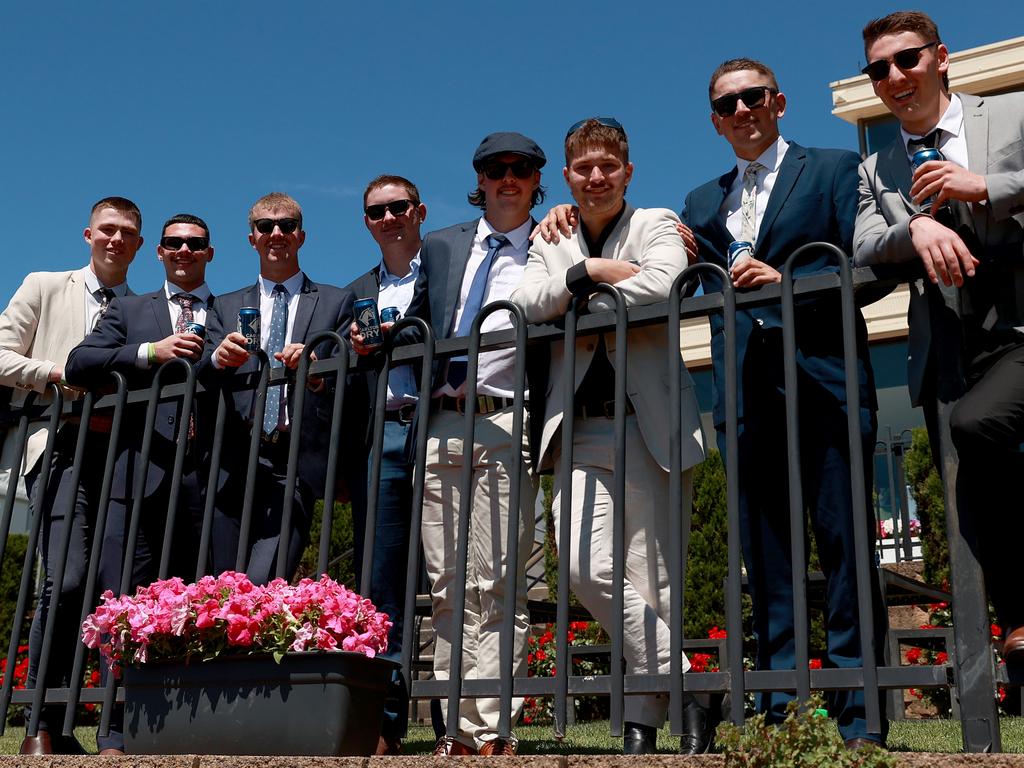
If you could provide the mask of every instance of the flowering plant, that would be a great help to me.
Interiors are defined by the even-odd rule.
[[[891,518],[880,520],[878,524],[880,537],[886,539],[894,537],[895,527],[895,521]],[[920,536],[921,532],[921,522],[916,518],[909,518],[909,529],[911,537]]]
[[[158,660],[212,659],[225,652],[247,654],[271,653],[279,661],[286,652],[351,650],[371,657],[386,650],[388,631],[392,625],[386,614],[377,612],[373,604],[324,575],[317,581],[303,579],[294,586],[279,578],[264,586],[255,586],[245,575],[228,570],[217,577],[207,576],[191,585],[176,577],[138,588],[134,596],[115,597],[109,589],[102,596],[100,606],[82,623],[83,641],[89,648],[98,648],[112,670]]]

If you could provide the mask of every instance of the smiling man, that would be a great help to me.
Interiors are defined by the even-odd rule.
[[[592,118],[573,125],[566,136],[564,177],[580,211],[576,233],[555,243],[534,242],[522,281],[511,299],[522,306],[530,323],[551,321],[563,316],[574,299],[588,299],[591,311],[613,308],[610,298],[593,292],[599,282],[614,285],[624,293],[628,307],[666,301],[674,280],[687,264],[686,253],[676,230],[679,219],[668,209],[635,209],[624,200],[633,172],[625,130],[612,118]],[[626,408],[626,497],[630,504],[625,514],[624,650],[628,674],[667,674],[670,669],[670,590],[666,558],[669,552],[669,427],[665,418],[669,364],[677,364],[681,375],[684,505],[692,504],[690,469],[703,460],[703,441],[693,383],[679,355],[670,356],[665,325],[634,328],[629,333],[627,367],[629,393]],[[554,466],[554,513],[556,530],[563,515],[570,514],[573,539],[563,561],[568,563],[572,588],[585,607],[610,631],[613,624],[613,497],[616,444],[614,438],[615,333],[578,338],[576,350],[571,510],[562,504],[560,434],[567,404],[562,400],[567,373],[562,343],[552,345],[551,376],[540,448],[541,470]],[[624,754],[654,753],[657,731],[665,721],[669,701],[664,695],[626,696]],[[703,720],[691,735],[682,739],[681,751],[687,755],[708,750],[710,735]],[[687,693],[688,713],[701,716]]]
[[[737,163],[725,174],[690,192],[685,201],[682,219],[696,237],[699,259],[727,270],[736,289],[746,289],[779,282],[786,259],[798,248],[812,242],[830,243],[850,256],[856,207],[856,169],[859,158],[854,152],[804,147],[780,136],[779,125],[788,104],[771,69],[761,62],[745,58],[726,61],[712,73],[708,90],[713,128],[729,143]],[[873,511],[852,505],[841,316],[838,294],[799,301],[795,313],[799,396],[799,429],[802,488],[827,585],[827,666],[859,667],[865,654],[882,661],[885,615],[877,589],[874,559],[859,565],[869,569],[876,631],[873,648],[861,650],[853,534],[855,524],[873,531]],[[740,511],[742,543],[753,603],[759,669],[793,669],[795,661],[792,567],[806,569],[806,564],[790,562],[788,466],[781,308],[776,304],[736,312]],[[861,447],[866,499],[871,500],[876,400],[864,321],[856,312]],[[855,748],[866,741],[885,743],[884,716],[881,733],[867,732],[863,691],[830,692],[829,707],[847,744]],[[725,455],[725,335],[722,315],[711,315],[715,419],[720,451]],[[793,269],[796,276],[837,269],[828,251],[809,252]],[[770,722],[781,722],[790,693],[761,693],[758,703]],[[728,250],[734,241],[746,241],[749,254],[733,261]],[[701,275],[706,293],[723,290],[717,276]]]
[[[934,452],[937,457],[939,404],[958,401],[950,416],[950,429],[959,459],[957,491],[961,514],[975,517],[986,584],[1005,636],[1003,658],[1015,663],[1024,662],[1024,606],[1016,587],[1017,546],[1024,529],[1015,487],[1022,468],[1019,447],[1024,437],[1024,284],[1021,253],[1024,246],[1024,93],[981,97],[948,91],[949,53],[933,20],[919,11],[900,11],[870,22],[863,31],[867,73],[879,98],[900,122],[900,134],[890,145],[865,160],[860,167],[860,201],[855,234],[857,264],[904,264],[924,269],[926,277],[915,281],[910,290],[908,384],[913,403],[924,408]],[[912,156],[922,148],[937,148],[944,157],[912,168]]]

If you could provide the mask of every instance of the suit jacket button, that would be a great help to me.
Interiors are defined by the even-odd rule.
[[[168,416],[167,419],[168,424],[173,424],[175,420],[175,417],[173,416]]]
[[[757,318],[756,321],[758,325],[763,327],[764,325],[764,320],[760,318]]]

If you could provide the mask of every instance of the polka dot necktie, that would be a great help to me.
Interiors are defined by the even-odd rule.
[[[273,305],[269,335],[266,351],[272,368],[279,368],[283,366],[283,362],[274,357],[275,353],[283,351],[288,320],[288,298],[287,291],[283,285],[277,283],[273,290]],[[280,423],[281,400],[282,396],[281,385],[275,385],[268,388],[266,398],[266,404],[263,423],[263,432],[268,435],[272,434],[278,427]]]

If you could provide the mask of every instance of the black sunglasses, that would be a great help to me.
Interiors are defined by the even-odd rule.
[[[194,252],[204,250],[209,247],[209,238],[200,236],[187,237],[171,236],[166,236],[161,238],[160,243],[161,247],[168,250],[175,251],[179,250],[183,244],[187,246],[188,250]]]
[[[413,201],[408,199],[402,199],[383,204],[378,204],[366,206],[364,210],[367,217],[373,221],[378,221],[384,218],[385,212],[389,212],[395,217],[401,216],[407,212],[410,208],[419,205]]]
[[[567,139],[584,125],[589,120],[595,120],[601,125],[616,130],[625,137],[625,131],[623,126],[614,117],[591,117],[579,121],[573,124],[568,130],[565,137]]]
[[[918,47],[904,49],[894,54],[891,59],[881,59],[871,62],[860,71],[873,81],[878,82],[888,77],[892,63],[902,70],[911,69],[917,65],[920,59],[922,50],[938,45],[938,40]]]
[[[723,95],[711,101],[712,110],[720,117],[732,117],[735,113],[740,99],[748,110],[752,110],[766,105],[769,95],[777,93],[777,89],[767,86],[758,86],[746,89],[736,93]]]
[[[265,218],[261,218],[254,221],[254,229],[262,234],[271,234],[276,226],[279,228],[283,234],[290,234],[296,231],[299,227],[299,223],[298,219],[292,218],[275,219]]]
[[[508,163],[491,159],[482,166],[481,172],[490,180],[500,180],[504,178],[508,170],[511,170],[513,174],[517,179],[524,180],[530,178],[536,170],[535,166],[530,160],[523,158]]]

